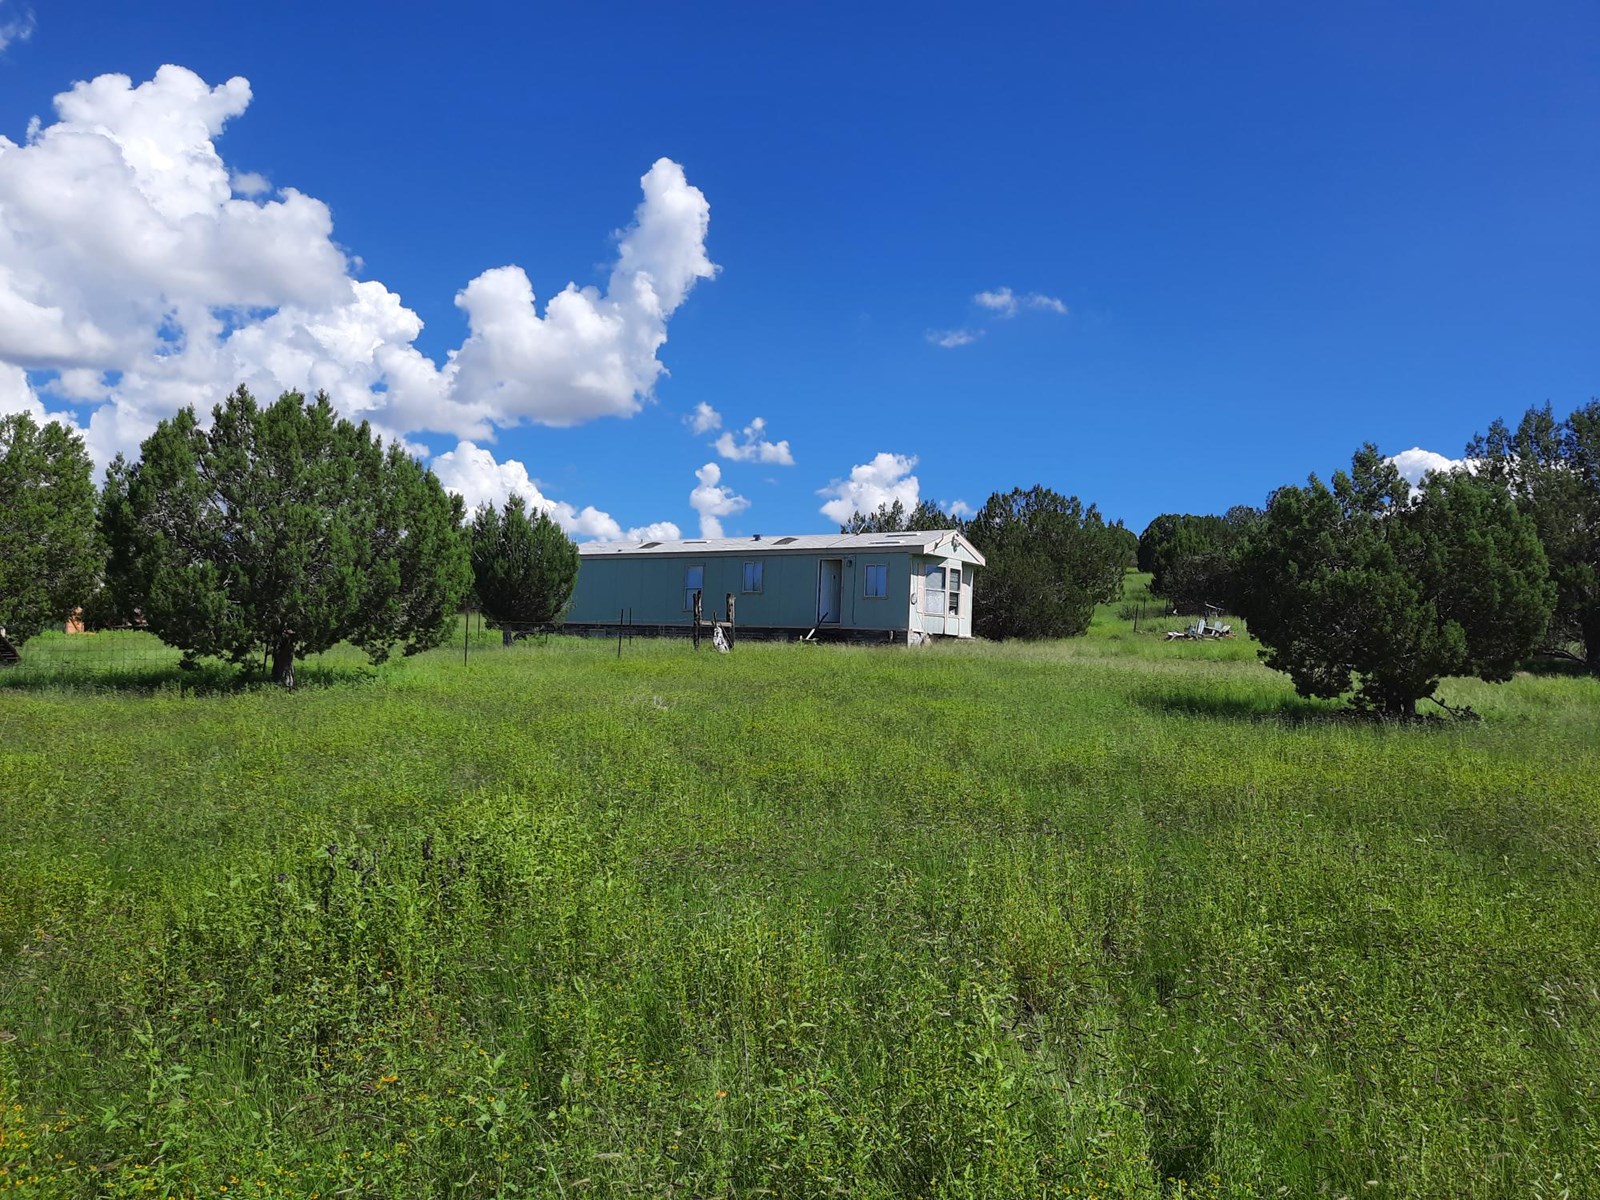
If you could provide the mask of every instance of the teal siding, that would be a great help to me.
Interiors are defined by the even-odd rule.
[[[576,624],[615,624],[621,610],[631,609],[634,624],[690,627],[693,618],[684,601],[686,568],[702,564],[706,618],[723,616],[727,592],[736,595],[738,624],[807,631],[817,624],[819,579],[823,559],[842,560],[840,629],[911,630],[912,553],[891,550],[844,553],[815,551],[787,552],[762,550],[731,554],[685,555],[586,555],[581,557],[578,578],[567,621]],[[886,564],[888,595],[881,599],[864,596],[867,564]],[[763,577],[761,592],[742,592],[744,562],[762,562]]]

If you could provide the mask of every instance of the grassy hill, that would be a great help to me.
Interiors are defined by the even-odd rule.
[[[1258,666],[1249,641],[1166,644],[1110,607],[1075,642],[904,650],[745,644],[726,657],[673,642],[578,642],[437,653],[372,671],[332,654],[294,695],[185,677],[150,643],[37,638],[0,692],[0,1191],[25,1195],[1466,1196],[1600,1196],[1600,681],[1526,675],[1502,687],[1452,681],[1444,694],[1484,720],[1400,728],[1353,723]],[[71,659],[118,643],[128,670],[72,670]]]

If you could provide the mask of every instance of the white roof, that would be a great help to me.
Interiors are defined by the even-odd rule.
[[[832,534],[700,539],[592,542],[579,544],[581,557],[627,557],[744,554],[754,552],[804,552],[835,551],[852,554],[874,550],[895,550],[957,558],[982,566],[987,561],[966,538],[954,529],[896,533]]]

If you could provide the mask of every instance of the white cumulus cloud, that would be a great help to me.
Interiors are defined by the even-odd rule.
[[[1415,489],[1428,473],[1437,471],[1472,470],[1475,464],[1473,460],[1450,458],[1444,455],[1418,447],[1414,447],[1389,457],[1389,461],[1395,465],[1401,475]]]
[[[527,501],[530,511],[544,511],[572,537],[605,540],[674,540],[681,536],[675,523],[661,522],[625,531],[610,514],[588,505],[582,508],[545,496],[522,462],[513,459],[498,463],[492,452],[463,439],[453,450],[437,455],[430,465],[446,490],[461,495],[470,512],[485,504],[499,506],[513,493]]]
[[[683,538],[679,525],[669,521],[651,523],[646,526],[631,528],[625,533],[625,540],[634,541],[675,541]]]
[[[743,429],[741,438],[737,440],[731,431],[725,432],[715,441],[714,446],[720,456],[733,461],[766,463],[793,466],[794,462],[788,440],[782,440],[775,443],[766,439],[766,421],[758,416]]]
[[[709,462],[695,472],[697,485],[690,494],[690,505],[699,515],[701,537],[716,538],[723,536],[723,529],[720,518],[737,514],[749,506],[749,500],[720,485],[721,469],[715,462]]]
[[[723,417],[708,403],[703,401],[698,403],[692,413],[684,418],[696,437],[720,429]]]
[[[867,514],[898,499],[908,513],[919,503],[919,481],[911,472],[919,460],[914,456],[880,452],[870,462],[853,466],[849,477],[843,480],[835,479],[826,487],[819,490],[818,494],[828,498],[819,511],[831,520],[842,525],[856,512]]]
[[[234,192],[240,196],[253,197],[263,195],[271,191],[271,184],[264,175],[254,172],[235,172],[231,177],[231,185]]]
[[[28,381],[26,374],[21,368],[0,363],[0,416],[26,414],[42,425],[55,420],[71,429],[76,429],[76,420],[71,412],[53,412],[48,410]]]
[[[123,74],[82,81],[55,98],[55,121],[32,123],[22,144],[0,136],[0,368],[33,372],[48,394],[93,409],[86,422],[89,451],[102,465],[118,452],[133,453],[159,420],[190,404],[203,414],[241,382],[265,399],[287,390],[327,390],[342,413],[367,420],[391,439],[429,430],[483,442],[497,429],[532,421],[557,426],[638,412],[665,369],[658,358],[669,319],[696,283],[717,273],[705,250],[710,205],[675,162],[660,158],[641,179],[643,198],[618,238],[616,259],[603,289],[570,284],[539,309],[522,267],[499,266],[466,283],[455,299],[468,321],[468,337],[441,365],[415,348],[423,322],[382,282],[356,279],[358,267],[334,240],[331,212],[320,199],[224,162],[216,142],[252,100],[250,83],[237,77],[213,87],[184,67],[169,65],[139,85]]]
[[[961,328],[942,331],[930,330],[925,335],[927,341],[942,348],[954,348],[971,344],[983,335],[983,331]]]
[[[632,226],[621,235],[618,258],[605,291],[571,284],[547,302],[542,318],[537,312],[532,287],[522,267],[510,266],[487,270],[459,293],[456,302],[468,316],[470,334],[449,365],[454,398],[484,411],[499,425],[528,420],[555,426],[573,425],[604,416],[629,416],[638,411],[664,369],[655,354],[666,341],[666,323],[697,280],[714,277],[717,269],[704,252],[710,210],[702,192],[688,184],[680,165],[660,158],[640,182],[645,192]]]

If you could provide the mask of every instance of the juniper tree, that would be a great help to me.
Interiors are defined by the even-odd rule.
[[[580,560],[575,544],[544,511],[528,515],[523,498],[513,493],[500,511],[487,504],[477,509],[468,532],[476,598],[491,628],[501,627],[505,644],[511,644],[517,627],[553,623],[566,608],[574,588]]]
[[[1141,541],[1141,555],[1148,549],[1147,559],[1151,573],[1150,591],[1169,600],[1178,612],[1199,612],[1207,605],[1231,608],[1236,587],[1235,560],[1239,543],[1261,514],[1259,510],[1243,505],[1235,505],[1223,517],[1167,514],[1154,520],[1148,530],[1148,547]]]
[[[1396,469],[1369,443],[1355,454],[1350,472],[1336,472],[1331,489],[1313,475],[1306,486],[1280,488],[1240,549],[1238,606],[1270,667],[1288,673],[1300,695],[1330,698],[1353,692],[1358,705],[1397,717],[1414,715],[1417,700],[1432,696],[1442,677],[1469,676],[1503,682],[1535,644],[1554,601],[1545,559],[1531,519],[1518,512],[1504,487],[1460,473],[1431,473],[1415,499]]]
[[[262,408],[243,386],[213,410],[211,427],[204,430],[191,407],[160,423],[131,466],[119,459],[109,473],[100,522],[110,550],[107,580],[125,607],[137,607],[151,632],[184,651],[186,661],[205,654],[245,664],[267,654],[274,681],[293,687],[294,660],[349,640],[378,663],[398,648],[408,655],[441,643],[471,577],[465,546],[459,534],[460,503],[398,445],[385,446],[364,421],[358,426],[337,416],[325,393],[310,401],[294,391]]]
[[[1086,631],[1095,605],[1120,595],[1127,547],[1125,539],[1104,522],[1096,507],[1036,485],[1033,489],[994,494],[964,527],[966,535],[984,555],[988,564],[982,576],[982,599],[975,609],[974,632],[989,638],[1038,638],[1076,636]]]
[[[1182,518],[1182,514],[1172,513],[1163,513],[1152,519],[1147,525],[1139,537],[1136,561],[1137,570],[1151,574],[1154,570],[1156,556],[1161,546],[1173,536]]]
[[[40,427],[29,415],[0,416],[0,625],[18,645],[52,622],[63,620],[91,594],[103,563],[95,529],[96,492],[92,480],[92,467],[79,435],[52,421]]]

